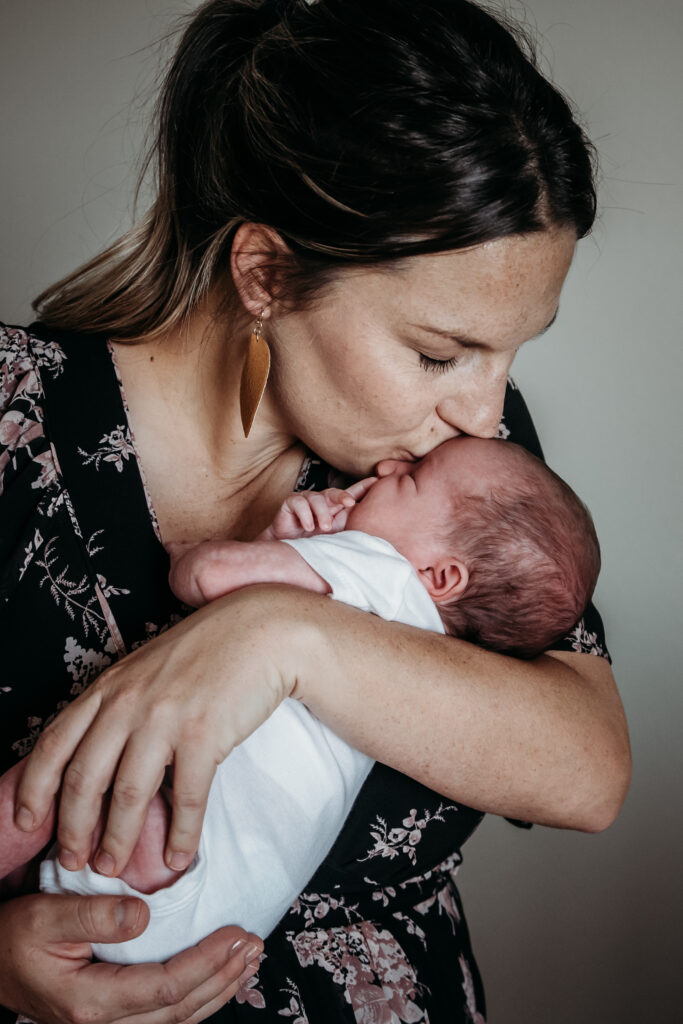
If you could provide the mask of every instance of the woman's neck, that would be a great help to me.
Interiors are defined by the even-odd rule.
[[[187,325],[160,338],[144,340],[134,345],[115,344],[117,363],[125,365],[132,381],[125,387],[128,395],[131,387],[143,394],[146,413],[163,418],[168,426],[174,430],[183,448],[191,440],[193,453],[202,459],[221,480],[232,479],[237,487],[246,484],[297,442],[288,430],[267,389],[248,440],[244,438],[239,408],[240,380],[251,324],[243,315],[229,323],[215,315],[212,302],[207,301],[206,305],[195,313]]]
[[[157,339],[146,339],[133,345],[114,342],[114,351],[127,401],[136,446],[164,540],[187,534],[192,523],[204,537],[209,523],[215,523],[214,531],[235,536],[245,535],[249,508],[254,521],[267,519],[293,486],[305,451],[287,430],[267,389],[248,440],[244,438],[239,409],[240,376],[250,328],[246,318],[230,326],[216,317],[208,303],[184,328]]]

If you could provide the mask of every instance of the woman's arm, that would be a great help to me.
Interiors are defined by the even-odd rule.
[[[61,858],[67,867],[83,866],[90,852],[90,841],[104,793],[115,777],[108,822],[100,847],[111,859],[97,865],[105,874],[117,874],[127,860],[139,834],[147,803],[160,784],[165,765],[174,762],[174,808],[166,856],[170,867],[186,867],[197,846],[209,787],[217,764],[290,694],[302,700],[334,731],[368,755],[397,768],[447,796],[480,809],[550,825],[596,831],[606,827],[617,815],[628,786],[630,767],[629,743],[622,709],[607,663],[590,655],[555,654],[526,663],[482,650],[470,644],[380,619],[297,588],[275,585],[251,587],[213,602],[107,670],[42,733],[20,783],[18,799],[38,824],[46,814],[63,778],[58,835],[61,846],[74,856]]]
[[[597,832],[609,826],[619,812],[630,782],[630,747],[624,713],[608,661],[589,654],[555,652],[527,662],[483,650],[466,642],[393,623],[386,623],[350,608],[314,600],[303,594],[300,603],[311,633],[306,642],[309,654],[298,673],[294,694],[339,735],[369,755],[400,770],[446,796],[482,810],[551,826]]]

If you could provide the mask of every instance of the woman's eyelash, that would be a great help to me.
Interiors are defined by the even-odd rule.
[[[423,353],[419,353],[420,364],[424,370],[439,373],[443,373],[455,367],[459,361],[457,357],[452,357],[446,360],[439,360],[431,358]]]

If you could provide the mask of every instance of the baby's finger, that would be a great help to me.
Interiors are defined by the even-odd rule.
[[[164,858],[171,870],[184,870],[190,863],[198,847],[209,793],[216,770],[215,760],[207,758],[204,746],[184,746],[177,750],[174,765],[172,818]]]
[[[378,480],[378,476],[372,476],[355,482],[346,489],[347,493],[351,495],[356,501],[363,497]]]
[[[327,488],[322,493],[325,497],[329,507],[332,512],[341,508],[351,508],[355,503],[355,498],[346,490],[338,488]]]
[[[315,528],[315,520],[309,502],[309,495],[306,496],[302,493],[290,497],[286,502],[286,506],[291,513],[296,516],[302,529],[307,532],[312,532]]]
[[[331,530],[332,524],[332,515],[326,494],[323,492],[312,492],[309,497],[309,501],[317,522],[318,528],[323,531],[327,531]]]

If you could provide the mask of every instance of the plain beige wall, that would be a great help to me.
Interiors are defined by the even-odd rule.
[[[564,294],[560,319],[548,336],[526,347],[516,372],[539,426],[548,459],[576,488],[592,508],[603,546],[604,568],[598,595],[632,732],[635,780],[622,817],[608,833],[594,837],[536,828],[529,835],[490,817],[467,847],[460,880],[488,996],[491,1024],[636,1024],[680,1020],[683,899],[681,797],[681,690],[683,647],[681,402],[683,362],[679,337],[683,320],[680,245],[683,228],[683,4],[678,0],[529,0],[526,6],[507,4],[514,14],[522,11],[539,32],[556,80],[576,101],[602,154],[601,219],[592,239],[583,242]],[[165,33],[174,16],[195,5],[177,0],[43,0],[3,0],[0,72],[2,139],[0,225],[0,312],[8,322],[27,322],[32,295],[101,247],[129,223],[134,155],[142,138],[144,111],[163,48],[145,48]]]

